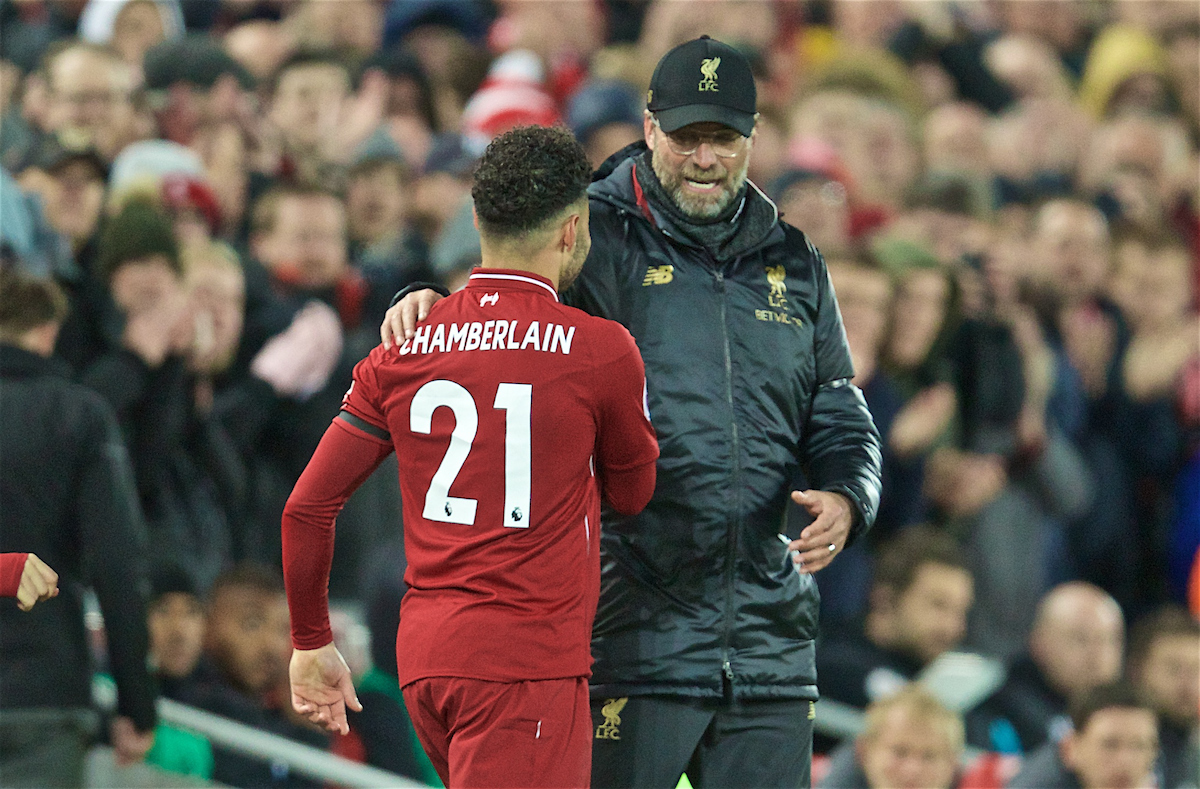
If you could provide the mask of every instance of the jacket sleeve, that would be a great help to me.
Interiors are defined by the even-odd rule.
[[[83,463],[78,491],[77,512],[83,551],[84,573],[95,590],[104,619],[112,673],[117,686],[119,714],[129,717],[139,731],[150,731],[156,724],[155,700],[157,692],[147,668],[148,638],[146,622],[147,574],[144,559],[146,552],[146,530],[138,500],[130,461],[111,410],[96,397],[90,410],[89,431],[81,445],[91,448]]]
[[[825,264],[819,253],[810,245],[817,275],[818,309],[814,337],[817,383],[810,405],[810,412],[801,438],[800,457],[806,477],[814,488],[844,494],[852,503],[856,513],[847,546],[871,527],[877,514],[881,490],[882,453],[880,436],[861,391],[850,382],[854,373],[840,313]]]

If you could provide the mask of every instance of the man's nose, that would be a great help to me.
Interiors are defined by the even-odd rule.
[[[692,157],[697,165],[706,169],[713,166],[717,163],[717,158],[710,142],[706,140],[701,142],[697,149],[692,155]]]

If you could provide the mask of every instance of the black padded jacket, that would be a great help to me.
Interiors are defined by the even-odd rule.
[[[656,492],[643,513],[630,518],[606,510],[602,540],[602,590],[593,636],[594,672],[590,691],[596,697],[660,694],[702,698],[817,698],[814,650],[819,598],[812,576],[796,574],[780,540],[789,492],[802,471],[811,487],[845,494],[854,506],[853,540],[872,524],[880,496],[880,439],[860,391],[850,381],[853,371],[842,323],[824,261],[802,232],[780,221],[774,204],[751,183],[738,218],[739,231],[761,234],[733,245],[745,251],[724,261],[687,239],[666,213],[651,205],[636,180],[633,155],[645,149],[637,144],[613,156],[589,189],[592,249],[578,281],[563,295],[566,303],[623,324],[636,339],[646,365],[648,407],[661,445]]]

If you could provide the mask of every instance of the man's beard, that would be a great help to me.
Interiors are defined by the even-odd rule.
[[[738,171],[731,175],[728,169],[719,161],[709,170],[700,169],[687,160],[677,169],[672,169],[660,152],[662,148],[657,146],[651,156],[652,167],[663,188],[681,212],[687,216],[698,219],[710,219],[719,215],[728,207],[741,191],[747,179],[749,156],[745,157]],[[720,184],[712,195],[696,195],[685,190],[684,179],[702,182],[716,182]]]
[[[562,293],[571,286],[580,274],[583,266],[591,247],[590,236],[586,236],[578,240],[572,258],[562,269],[559,277],[558,292]]]

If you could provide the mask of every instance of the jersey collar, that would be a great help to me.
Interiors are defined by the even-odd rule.
[[[526,271],[495,268],[488,268],[476,267],[469,276],[467,289],[482,290],[501,288],[537,292],[547,295],[559,301],[558,295],[550,281],[544,277]]]

